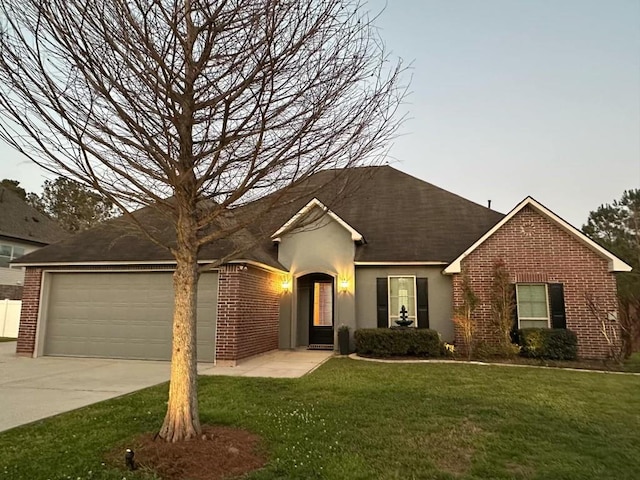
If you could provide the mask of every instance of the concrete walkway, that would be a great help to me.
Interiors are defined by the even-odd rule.
[[[116,397],[167,381],[170,373],[170,362],[61,357],[24,358],[15,355],[16,342],[1,342],[0,347],[0,432],[8,429],[104,400]],[[198,373],[202,375],[226,375],[260,377],[281,377],[292,378],[299,377],[311,371],[329,358],[334,352],[297,350],[293,351],[277,351],[251,358],[235,367],[217,367],[212,364],[198,364]]]

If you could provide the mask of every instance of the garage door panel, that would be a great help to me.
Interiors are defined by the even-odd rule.
[[[53,273],[49,275],[49,289],[44,350],[45,355],[59,355],[154,359],[168,360],[171,356],[172,317],[173,309],[173,286],[171,273],[142,272],[138,273]],[[198,313],[198,360],[203,361],[213,361],[215,346],[215,326],[217,307],[217,273],[202,274],[199,284]]]

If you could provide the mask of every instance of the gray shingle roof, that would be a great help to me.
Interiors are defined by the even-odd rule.
[[[288,197],[295,200],[279,202],[280,207],[264,211],[269,199],[259,200],[236,211],[237,219],[247,219],[247,227],[230,238],[202,247],[200,258],[207,260],[220,258],[240,245],[254,244],[253,248],[237,258],[255,261],[278,268],[283,268],[277,261],[277,247],[269,237],[315,196],[351,226],[364,236],[366,243],[356,248],[356,262],[450,262],[501,219],[503,215],[388,166],[320,172],[294,188]],[[160,261],[172,260],[171,252],[154,244],[123,219],[115,219],[66,240],[23,257],[20,262],[33,264],[59,262],[76,262],[85,263],[117,261],[121,262]],[[175,235],[158,214],[150,211],[141,211],[138,216],[167,240],[175,239]],[[334,177],[338,179],[325,186],[321,186]]]
[[[41,213],[26,203],[14,192],[3,187],[0,187],[0,236],[16,239],[42,245],[54,243],[68,237],[70,235],[62,229],[57,223]]]

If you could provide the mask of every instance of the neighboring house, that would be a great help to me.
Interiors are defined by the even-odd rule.
[[[53,221],[26,203],[14,192],[0,186],[0,300],[4,299],[17,300],[21,299],[24,279],[24,267],[11,265],[11,262],[42,247],[66,238],[68,234]]]
[[[200,277],[198,311],[198,360],[234,365],[239,359],[277,348],[333,348],[338,326],[347,325],[352,329],[393,326],[403,304],[417,328],[434,328],[448,342],[458,339],[452,320],[454,306],[460,302],[460,271],[468,271],[481,302],[477,312],[480,339],[495,342],[490,326],[489,294],[492,262],[503,258],[518,292],[518,325],[568,328],[577,332],[581,357],[603,357],[607,350],[597,322],[589,317],[585,296],[592,295],[610,319],[616,316],[615,272],[631,268],[531,198],[527,198],[506,216],[386,166],[321,172],[296,188],[298,193],[309,191],[307,197],[285,202],[267,214],[255,215],[263,199],[236,212],[238,220],[252,218],[252,223],[229,239],[204,246],[199,255],[203,266],[249,244],[245,253]],[[172,270],[175,263],[168,252],[152,243],[119,218],[20,259],[27,272],[17,352],[24,355],[67,355],[157,359],[169,359],[171,350]],[[142,210],[138,217],[158,234],[171,238],[171,230],[152,211]],[[313,187],[335,176],[328,187]],[[336,201],[344,190],[349,195]]]

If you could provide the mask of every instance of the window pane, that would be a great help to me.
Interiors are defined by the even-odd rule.
[[[9,257],[10,259],[12,252],[12,247],[9,245],[0,245],[0,256],[5,257]]]
[[[520,320],[520,324],[521,328],[529,328],[534,326],[527,327],[523,326],[526,320],[534,320],[539,323],[534,325],[546,327],[548,323],[548,309],[547,302],[546,285],[517,285],[517,298],[518,316]]]
[[[548,327],[548,323],[546,319],[542,320],[520,320],[520,328],[546,328]]]
[[[415,278],[411,277],[389,277],[389,293],[390,299],[389,312],[392,320],[399,318],[401,308],[404,305],[408,313],[408,317],[415,320]]]
[[[10,257],[0,256],[0,267],[7,268],[9,267]]]
[[[13,259],[16,259],[22,257],[20,256],[24,256],[25,252],[24,248],[20,247],[13,247]]]
[[[332,283],[314,283],[314,299],[313,322],[313,326],[332,326],[333,322],[332,317],[333,306],[332,305]]]

